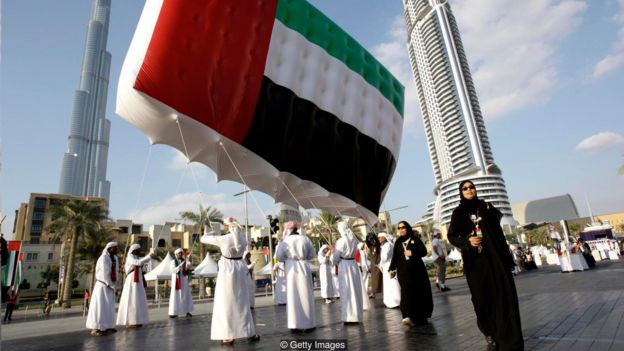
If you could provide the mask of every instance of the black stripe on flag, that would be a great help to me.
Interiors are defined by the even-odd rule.
[[[395,168],[396,162],[389,149],[379,144],[372,138],[360,132],[353,126],[340,120],[333,114],[320,109],[310,101],[300,98],[291,90],[275,83],[265,76],[262,85],[258,102],[252,123],[242,145],[260,156],[279,170],[291,173],[302,179],[314,182],[331,192],[345,196],[376,214],[379,210],[382,192],[387,187]]]

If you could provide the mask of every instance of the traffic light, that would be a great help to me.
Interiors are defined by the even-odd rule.
[[[277,218],[270,220],[271,231],[274,233],[278,233],[279,231],[279,219]]]

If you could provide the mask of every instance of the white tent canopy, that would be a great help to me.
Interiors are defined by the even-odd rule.
[[[173,258],[170,253],[167,253],[167,256],[161,261],[159,265],[154,268],[149,272],[145,274],[145,278],[147,281],[171,279],[172,274],[171,265]]]
[[[193,274],[196,277],[203,278],[207,278],[216,277],[218,270],[218,266],[216,262],[208,254],[201,263],[194,269]]]
[[[460,252],[457,248],[453,248],[449,254],[447,256],[447,261],[458,261],[462,260],[462,257]]]

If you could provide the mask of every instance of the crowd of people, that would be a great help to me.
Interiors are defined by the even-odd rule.
[[[434,309],[432,288],[423,258],[427,255],[427,247],[407,221],[397,223],[397,236],[384,232],[367,234],[365,242],[360,242],[346,221],[336,224],[340,237],[334,245],[324,244],[317,251],[302,227],[296,222],[286,222],[275,250],[274,285],[274,300],[277,305],[286,305],[288,329],[295,333],[307,332],[316,328],[313,276],[309,260],[318,259],[321,297],[327,305],[339,301],[341,321],[346,325],[363,323],[365,309],[370,309],[370,301],[382,295],[383,305],[389,309],[400,309],[403,324],[409,327],[427,325]],[[463,181],[459,190],[461,202],[453,212],[447,236],[450,243],[460,250],[478,326],[490,347],[503,350],[520,350],[524,348],[517,294],[512,273],[517,266],[527,270],[536,268],[531,252],[520,249],[510,252],[500,225],[501,213],[493,205],[479,199],[472,181]],[[83,307],[87,314],[86,325],[93,335],[103,335],[116,332],[116,325],[139,329],[149,322],[145,274],[145,265],[154,255],[153,248],[145,255],[139,244],[131,244],[123,261],[124,278],[119,276],[121,271],[117,242],[108,242],[96,263],[95,282],[92,292],[85,291]],[[241,226],[233,217],[224,219],[223,234],[205,232],[199,242],[218,248],[221,254],[215,288],[210,338],[231,346],[238,339],[261,340],[255,329],[253,309],[255,305],[254,265],[246,238],[241,233]],[[190,288],[191,256],[185,249],[177,248],[171,263],[171,288],[168,312],[169,318],[192,317],[193,305]],[[441,244],[441,234],[435,231],[431,245],[432,256],[436,271],[435,287],[441,294],[450,290],[445,281],[447,249]],[[4,320],[10,320],[17,296],[10,291]],[[589,251],[585,243],[578,241],[576,249],[584,254]],[[119,305],[116,312],[116,292],[122,284]]]

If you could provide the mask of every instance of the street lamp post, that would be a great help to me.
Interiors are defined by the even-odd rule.
[[[409,205],[406,205],[398,207],[392,209],[383,211],[384,212],[389,212],[401,209],[407,208],[408,206]],[[388,224],[388,220],[386,217],[385,224],[386,231],[389,231]]]

